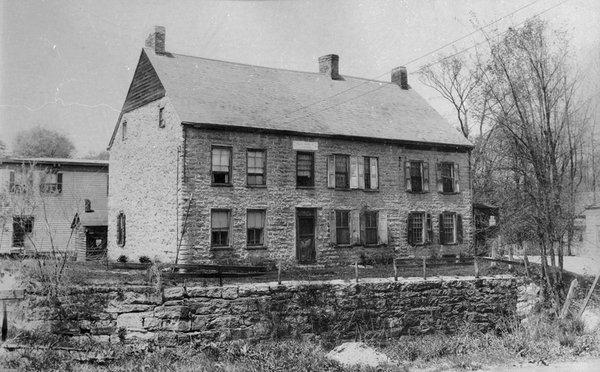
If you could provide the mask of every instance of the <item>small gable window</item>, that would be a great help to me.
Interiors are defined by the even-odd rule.
[[[121,130],[122,132],[122,141],[125,141],[127,138],[127,122],[125,121],[123,121]]]
[[[165,126],[164,111],[164,107],[160,106],[162,107],[159,107],[158,116],[158,124],[159,128],[164,128]]]
[[[117,217],[117,244],[122,247],[125,245],[126,237],[126,218],[124,213],[120,212]]]

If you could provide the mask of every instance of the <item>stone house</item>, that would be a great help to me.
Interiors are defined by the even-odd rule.
[[[0,255],[21,253],[46,255],[54,251],[66,251],[81,260],[99,256],[106,256],[108,188],[108,161],[49,158],[6,158],[0,160]]]
[[[387,260],[396,256],[422,256],[469,253],[472,238],[470,155],[472,145],[409,86],[405,67],[393,69],[390,83],[340,75],[338,55],[327,55],[319,58],[318,72],[301,72],[193,57],[165,51],[165,29],[157,26],[143,49],[110,143],[109,254],[112,259],[124,254],[131,260],[144,255],[162,262],[264,264],[280,261],[291,264],[339,264],[361,260]]]

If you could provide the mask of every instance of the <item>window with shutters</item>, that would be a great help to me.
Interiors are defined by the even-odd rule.
[[[266,186],[266,152],[263,150],[247,149],[247,186]]]
[[[33,230],[34,218],[33,216],[13,216],[13,230],[12,243],[13,247],[23,247],[28,234],[31,234]]]
[[[247,210],[247,246],[251,247],[264,246],[264,234],[266,211],[264,210]]]
[[[40,184],[40,192],[43,194],[58,194],[62,193],[62,186],[63,174],[58,172],[51,172],[49,173],[45,173],[42,178]]]
[[[408,224],[407,239],[409,244],[414,245],[422,245],[431,243],[433,239],[432,219],[430,214],[423,212],[410,212],[407,223]]]
[[[122,247],[125,245],[126,237],[126,218],[124,213],[120,212],[117,217],[117,244]]]
[[[379,185],[378,178],[378,157],[364,157],[364,189],[369,190],[374,190],[378,189]]]
[[[345,189],[349,188],[349,155],[335,155],[334,161],[335,163],[335,188]]]
[[[224,247],[229,246],[230,232],[230,210],[221,210],[217,209],[211,211],[211,247]]]
[[[224,185],[226,186],[231,185],[231,172],[232,150],[230,147],[217,146],[213,146],[211,155],[212,159],[212,184],[216,186],[220,186]]]
[[[164,107],[159,107],[158,116],[158,124],[159,128],[164,128],[165,126],[164,109]]]
[[[438,192],[443,193],[455,193],[459,192],[459,168],[457,163],[447,162],[437,163],[437,184]]]
[[[297,155],[296,169],[297,187],[314,187],[314,154],[310,152],[298,152]]]
[[[336,241],[338,245],[350,245],[350,211],[346,210],[335,210],[336,230]]]
[[[407,191],[415,193],[429,192],[429,168],[427,162],[419,161],[406,161],[405,166],[406,190]]]
[[[376,211],[370,211],[364,212],[365,230],[365,237],[364,241],[365,245],[374,245],[378,244],[378,215]]]

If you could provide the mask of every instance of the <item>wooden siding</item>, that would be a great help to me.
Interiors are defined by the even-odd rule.
[[[142,50],[142,52],[123,107],[121,112],[125,113],[161,98],[165,96],[165,90],[158,76],[146,54],[146,52]]]

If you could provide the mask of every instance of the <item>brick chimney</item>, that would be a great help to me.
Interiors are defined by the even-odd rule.
[[[154,50],[158,54],[165,54],[165,40],[166,34],[165,27],[161,26],[155,26],[153,31],[148,36],[145,42],[145,46]]]
[[[336,80],[341,78],[339,74],[339,56],[335,54],[328,54],[318,58],[319,66],[319,72],[323,74],[328,75],[332,79]]]
[[[391,73],[391,82],[395,84],[400,86],[402,89],[407,90],[409,89],[407,74],[407,70],[405,66],[401,66],[393,69]]]

